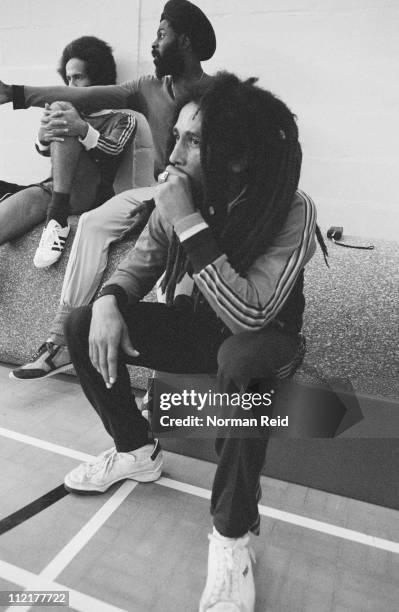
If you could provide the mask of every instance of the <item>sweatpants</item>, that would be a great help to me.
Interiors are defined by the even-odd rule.
[[[89,304],[98,289],[108,261],[108,253],[110,245],[119,238],[122,232],[131,226],[131,211],[144,201],[152,198],[155,186],[132,189],[118,194],[99,207],[81,215],[76,232],[65,273],[58,310],[50,326],[50,337],[57,344],[65,344],[63,329],[65,321],[72,309]]]
[[[117,380],[111,389],[107,389],[101,376],[93,367],[89,358],[88,338],[91,319],[91,305],[73,311],[66,321],[65,333],[72,360],[84,393],[96,411],[119,452],[132,451],[148,443],[152,438],[148,422],[141,415],[132,392],[126,363],[173,373],[217,373],[221,392],[239,391],[242,386],[272,380],[282,370],[289,370],[288,364],[296,362],[300,345],[299,337],[291,335],[271,324],[258,332],[245,332],[234,335],[227,335],[220,321],[206,313],[200,313],[174,305],[142,302],[125,307],[122,314],[126,322],[133,347],[140,353],[136,359],[121,353],[119,357]],[[216,529],[224,536],[238,538],[250,531],[257,532],[259,524],[258,503],[260,473],[265,459],[268,438],[265,434],[259,437],[237,438],[231,437],[217,438],[215,446],[218,457],[218,462],[212,490],[211,511]]]

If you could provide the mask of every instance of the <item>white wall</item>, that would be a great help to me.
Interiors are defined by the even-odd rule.
[[[399,234],[399,217],[397,210],[399,187],[398,139],[399,131],[399,0],[237,0],[197,0],[197,4],[208,14],[216,30],[218,45],[215,57],[203,66],[209,73],[224,67],[242,76],[259,75],[260,84],[281,96],[298,116],[304,159],[301,185],[317,202],[321,225],[343,225],[347,234],[396,239]],[[0,78],[7,82],[42,84],[57,82],[54,67],[64,45],[72,38],[85,34],[92,34],[102,37],[113,45],[120,67],[120,80],[154,71],[149,51],[164,2],[157,0],[67,0],[0,0]],[[0,111],[0,158],[1,178],[20,181],[43,177],[42,162],[30,151],[39,110],[13,112],[4,106]]]
[[[140,0],[0,0],[0,79],[8,83],[36,85],[63,84],[56,70],[63,49],[68,42],[82,35],[95,35],[105,40],[114,48],[119,80],[124,80],[137,73],[139,18]],[[49,174],[49,162],[38,155],[33,147],[41,114],[40,109],[13,111],[10,104],[0,108],[0,179],[24,183],[46,178]]]

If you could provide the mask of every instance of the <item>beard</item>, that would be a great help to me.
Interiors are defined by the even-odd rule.
[[[160,79],[167,75],[172,75],[172,77],[177,78],[183,74],[184,68],[184,61],[178,47],[178,41],[174,40],[168,47],[164,49],[162,56],[157,53],[153,54],[154,58],[157,62],[155,65],[155,73],[157,78]]]

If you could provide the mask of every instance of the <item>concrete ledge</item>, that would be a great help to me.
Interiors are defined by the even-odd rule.
[[[38,226],[21,238],[13,242],[0,246],[0,281],[1,285],[0,298],[0,362],[19,365],[27,362],[47,337],[50,324],[58,307],[65,270],[79,217],[70,217],[71,229],[64,254],[56,264],[47,269],[37,270],[33,264],[33,257],[40,240],[43,224]],[[108,278],[127,251],[134,245],[135,239],[130,239],[112,247],[107,269],[104,274],[104,279]],[[143,368],[132,368],[133,383],[139,388],[146,388],[147,370]]]
[[[349,377],[356,391],[392,399],[399,398],[399,378],[397,374],[399,355],[396,331],[399,327],[399,288],[398,244],[393,242],[376,241],[374,251],[349,250],[330,243],[330,270],[326,267],[319,250],[307,268],[305,279],[306,308],[304,329],[308,344],[307,364],[314,366],[327,377]],[[44,270],[37,270],[32,263],[34,253],[40,239],[42,226],[38,226],[21,239],[0,247],[0,279],[1,283],[0,302],[0,361],[13,364],[24,363],[45,339],[51,321],[58,305],[64,273],[78,218],[73,216],[71,233],[64,255],[56,265]],[[113,246],[104,279],[108,278],[119,261],[134,244],[134,239]],[[135,368],[132,377],[133,384],[140,388],[145,387],[145,370]]]

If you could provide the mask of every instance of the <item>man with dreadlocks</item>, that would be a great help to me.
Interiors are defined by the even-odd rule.
[[[153,441],[148,423],[142,416],[132,396],[126,363],[177,373],[217,373],[221,392],[250,388],[293,373],[304,355],[300,333],[304,306],[303,269],[315,251],[315,207],[309,196],[298,190],[301,162],[301,150],[294,116],[282,101],[255,85],[256,78],[243,82],[233,75],[222,72],[207,89],[182,108],[173,130],[175,145],[155,194],[156,207],[134,249],[113,275],[94,304],[72,311],[65,328],[72,360],[84,391],[116,445],[91,463],[81,465],[66,476],[64,486],[75,493],[104,492],[117,481],[128,478],[141,482],[156,480],[161,475],[162,453],[158,440]],[[250,532],[259,532],[259,479],[266,452],[267,435],[247,438],[217,437],[218,463],[210,502],[215,527],[210,538],[207,583],[200,602],[200,611],[253,611],[255,591],[248,545]],[[185,309],[172,301],[176,284],[187,271],[195,281],[194,298]],[[141,301],[166,268],[164,283],[168,304],[150,303]]]

